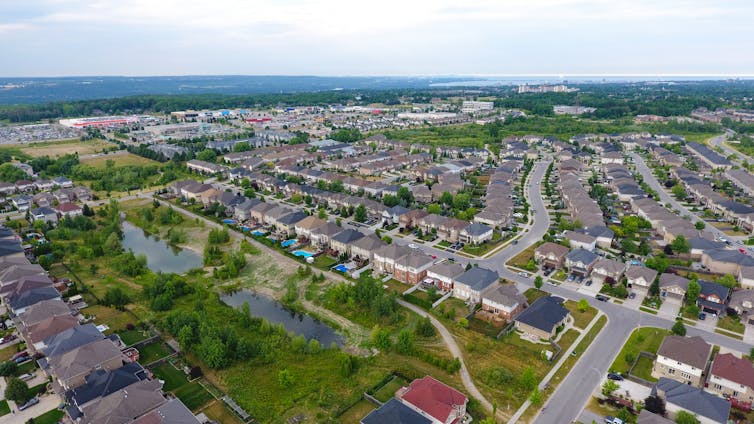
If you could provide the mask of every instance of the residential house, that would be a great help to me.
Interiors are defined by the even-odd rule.
[[[17,195],[12,198],[11,202],[16,209],[21,212],[24,212],[30,208],[32,204],[33,198],[30,196],[21,194],[23,195]]]
[[[707,250],[702,254],[701,261],[702,265],[708,268],[712,273],[737,275],[741,266],[754,266],[754,258],[737,250],[719,249]]]
[[[619,283],[625,269],[625,264],[622,262],[606,258],[601,258],[595,262],[592,268],[591,277],[594,282],[600,284],[606,283],[611,284]]]
[[[60,293],[52,287],[48,286],[24,291],[12,296],[6,297],[6,303],[13,314],[18,315],[22,314],[31,306],[37,303],[45,300],[60,299],[61,297]]]
[[[690,280],[675,274],[667,273],[661,273],[659,281],[660,293],[663,300],[673,300],[677,302],[682,301],[685,296]]]
[[[55,209],[62,217],[68,217],[73,218],[77,216],[83,215],[83,209],[76,204],[68,202],[69,203],[62,203],[58,205]]]
[[[106,338],[97,328],[94,324],[91,323],[72,327],[48,338],[43,341],[43,346],[38,351],[50,358],[61,355],[77,348],[96,341]]]
[[[73,193],[76,199],[81,202],[91,201],[93,197],[91,190],[85,187],[77,186],[72,188]]]
[[[294,229],[297,236],[302,239],[311,240],[311,231],[324,225],[328,222],[313,215],[311,215],[301,220],[294,225]]]
[[[625,276],[627,280],[627,286],[630,288],[648,290],[657,277],[658,273],[654,270],[640,265],[629,265],[625,273]]]
[[[713,347],[698,336],[686,337],[670,335],[665,337],[657,353],[652,372],[654,378],[664,377],[697,387],[703,387],[705,380],[704,373]]]
[[[494,229],[484,224],[475,222],[465,227],[460,234],[459,240],[464,243],[477,245],[492,239]]]
[[[170,398],[164,403],[148,413],[135,420],[132,424],[207,424],[204,422],[200,422],[199,418],[193,414],[181,400],[177,398]]]
[[[396,205],[382,212],[382,217],[383,225],[390,225],[399,224],[401,216],[411,211],[409,209],[399,205]]]
[[[43,341],[48,338],[60,333],[71,328],[80,325],[77,318],[69,313],[51,317],[30,326],[25,326],[21,332],[27,344],[32,345],[36,351],[43,347]]]
[[[291,236],[295,234],[295,225],[308,217],[305,212],[299,211],[295,211],[282,216],[276,221],[276,226],[278,233],[286,237]]]
[[[576,232],[582,233],[590,236],[596,238],[596,246],[606,249],[610,248],[615,235],[614,231],[607,227],[601,223],[598,225],[593,225],[593,223],[586,223],[587,227],[577,230]]]
[[[730,299],[728,303],[728,307],[734,310],[740,317],[741,321],[750,325],[754,325],[754,290],[746,289],[735,289],[730,296]]]
[[[364,234],[356,230],[350,229],[345,229],[334,236],[330,238],[330,249],[337,253],[337,255],[345,255],[350,257],[352,253],[351,250],[354,243],[365,236]]]
[[[737,277],[739,283],[743,288],[748,289],[754,289],[754,266],[740,266],[739,271]]]
[[[19,192],[30,192],[34,190],[35,186],[33,182],[28,180],[17,180],[15,183],[16,190]]]
[[[81,424],[97,424],[101,423],[112,424],[135,424],[138,418],[153,411],[160,406],[166,403],[166,399],[162,392],[163,383],[158,380],[142,380],[90,403],[81,410],[81,417],[76,420]],[[146,424],[156,422],[151,420],[140,422]],[[186,422],[188,424],[192,421],[178,421],[182,424]]]
[[[272,227],[276,227],[278,223],[278,220],[284,216],[293,212],[293,209],[283,206],[274,206],[274,207],[266,211],[264,215],[264,223]]]
[[[414,209],[406,213],[405,213],[399,217],[399,223],[401,228],[411,229],[419,226],[419,222],[425,217],[430,214],[426,210],[420,209]]]
[[[411,249],[407,254],[395,260],[394,265],[393,275],[396,280],[412,285],[420,283],[424,279],[427,274],[427,270],[431,267],[434,261],[430,256],[425,254],[418,249]],[[375,252],[375,263],[377,254]]]
[[[569,314],[569,310],[562,306],[563,299],[551,296],[545,296],[537,299],[527,308],[520,312],[514,320],[516,329],[523,332],[537,337],[541,339],[550,339],[555,336],[557,328],[564,324]]]
[[[123,354],[110,339],[101,339],[54,356],[47,356],[47,372],[55,378],[58,383],[65,391],[79,386],[85,383],[85,377],[91,372],[98,369],[112,370],[119,368],[123,365]]]
[[[520,293],[514,284],[491,284],[482,294],[482,309],[494,319],[509,321],[513,320],[528,305],[526,297]]]
[[[675,422],[669,419],[651,412],[643,408],[638,415],[636,424],[675,424]]]
[[[39,207],[31,211],[30,215],[33,221],[40,221],[46,223],[50,223],[53,225],[57,225],[58,221],[58,216],[57,212],[53,209],[49,207]]]
[[[71,315],[72,311],[64,301],[60,299],[53,299],[39,302],[27,308],[25,312],[18,317],[25,327],[33,326],[47,319],[57,316]]]
[[[60,176],[52,179],[52,181],[55,186],[62,188],[72,188],[73,184],[72,180],[68,178],[63,176]]]
[[[730,288],[716,283],[703,280],[697,280],[701,288],[697,301],[697,304],[702,311],[715,314],[719,316],[723,315],[730,295]]]
[[[310,230],[309,232],[311,243],[321,249],[329,247],[332,238],[344,230],[343,228],[332,222],[326,222],[326,223]]]
[[[568,253],[565,258],[565,266],[571,274],[581,277],[587,277],[591,272],[594,265],[598,261],[599,256],[588,250],[582,248],[578,248]]]
[[[252,198],[253,199],[247,199],[240,204],[234,207],[234,217],[237,221],[242,222],[246,221],[251,219],[251,210],[256,206],[262,203],[260,200]]]
[[[730,353],[725,353],[716,355],[711,365],[708,379],[706,389],[708,391],[727,398],[734,398],[740,402],[754,403],[754,367],[749,359],[740,358]]]
[[[731,404],[726,400],[722,398],[694,386],[688,385],[666,377],[661,377],[652,389],[651,394],[665,400],[666,411],[670,418],[675,418],[679,411],[685,411],[695,415],[698,421],[702,424],[722,424],[727,423],[730,412]]]
[[[437,236],[452,243],[459,241],[460,236],[463,230],[469,226],[469,222],[453,218],[443,220],[437,228]],[[488,235],[490,239],[493,235],[489,233]],[[481,235],[485,236],[486,232]],[[476,225],[482,225],[481,223]]]
[[[455,424],[467,421],[466,410],[468,398],[458,391],[444,384],[429,376],[425,376],[424,378],[413,380],[408,387],[402,387],[396,394],[396,398],[403,403],[430,420],[431,424]]]
[[[43,192],[37,194],[33,196],[33,203],[40,207],[51,207],[54,205],[55,199],[51,193],[47,192]]]
[[[69,406],[67,409],[73,420],[77,419],[81,413],[81,409],[99,399],[107,396],[131,385],[147,379],[147,371],[137,362],[129,362],[118,368],[110,370],[104,369],[98,369],[85,377],[83,384],[66,392],[65,398]]]
[[[387,244],[374,234],[370,234],[359,239],[352,243],[351,250],[351,255],[357,260],[364,262],[373,262],[373,256],[375,251]]]
[[[569,244],[572,249],[584,249],[590,251],[594,251],[596,247],[596,243],[597,239],[591,235],[579,232],[573,231],[566,231],[563,236],[563,237],[569,241]]]
[[[564,266],[566,257],[569,252],[569,248],[562,245],[551,242],[546,242],[536,248],[534,252],[534,256],[535,262],[546,268],[558,269]]]
[[[424,416],[405,404],[394,398],[392,398],[360,420],[360,424],[383,424],[387,423],[394,424],[431,424],[434,422],[429,418]]]
[[[16,193],[16,188],[15,184],[4,182],[0,182],[0,195],[7,196]]]
[[[454,262],[443,261],[435,264],[428,268],[425,282],[430,282],[441,290],[446,292],[453,290],[455,278],[464,272],[464,268],[458,264]]]
[[[376,274],[394,274],[396,261],[409,253],[411,249],[405,246],[402,246],[394,243],[389,245],[384,246],[375,251],[373,255],[373,268]]]
[[[499,274],[495,271],[480,267],[473,267],[453,279],[453,296],[469,303],[476,304],[481,302],[483,292],[494,283],[499,282]]]
[[[266,213],[271,210],[275,208],[275,206],[269,203],[261,202],[249,209],[249,214],[252,220],[259,224],[264,224],[266,219]]]

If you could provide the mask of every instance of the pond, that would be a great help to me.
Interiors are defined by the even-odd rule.
[[[228,305],[235,308],[241,307],[244,303],[248,303],[251,315],[264,318],[275,324],[282,323],[287,331],[298,335],[302,335],[308,340],[315,339],[319,341],[323,347],[329,347],[334,341],[339,347],[343,346],[344,340],[342,336],[336,333],[334,329],[322,322],[315,319],[308,315],[298,313],[287,308],[275,300],[257,294],[248,290],[242,290],[230,295],[222,295],[221,300]]]
[[[126,221],[122,221],[122,226],[124,237],[122,243],[124,249],[131,250],[136,254],[144,254],[147,258],[147,264],[149,269],[155,272],[172,273],[184,273],[195,268],[200,268],[203,266],[202,257],[193,251],[172,246],[154,236],[149,236],[145,234],[143,230]]]

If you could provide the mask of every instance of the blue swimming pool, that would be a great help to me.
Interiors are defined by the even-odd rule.
[[[302,257],[306,258],[311,257],[314,255],[313,253],[302,250],[298,250],[291,252],[296,256]]]
[[[336,266],[335,265],[334,269],[341,272],[345,273],[349,271],[349,269],[347,266],[343,264],[340,264]]]
[[[296,240],[294,239],[290,239],[282,242],[281,241],[281,246],[283,247],[287,247],[291,246],[296,243]]]
[[[240,226],[241,230],[244,232],[249,232],[250,228],[246,226]]]
[[[236,222],[235,220],[231,219],[225,219],[221,221],[225,224],[235,224]]]
[[[258,230],[253,230],[251,234],[255,236],[262,236],[266,234],[266,232]]]

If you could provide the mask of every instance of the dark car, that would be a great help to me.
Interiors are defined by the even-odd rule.
[[[13,360],[14,360],[18,358],[27,356],[30,354],[26,351],[22,351],[15,354],[10,358]]]
[[[600,301],[606,302],[609,299],[606,296],[599,294],[595,296],[596,299]]]
[[[637,295],[633,292],[632,291],[629,295],[630,300],[631,299],[634,299],[636,296]]]
[[[518,243],[518,240],[513,240],[512,244],[515,245],[519,244]]]
[[[698,319],[701,320],[705,320],[706,318],[706,313],[702,312],[700,313],[699,314]]]
[[[624,379],[620,373],[610,372],[607,377],[611,380],[620,381],[624,380]]]
[[[592,284],[592,280],[587,280],[585,284],[587,286],[591,286]]]

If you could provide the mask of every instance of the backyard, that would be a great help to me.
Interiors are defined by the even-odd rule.
[[[140,354],[139,362],[146,365],[170,355],[170,351],[160,342],[156,342],[141,347],[138,349]]]

